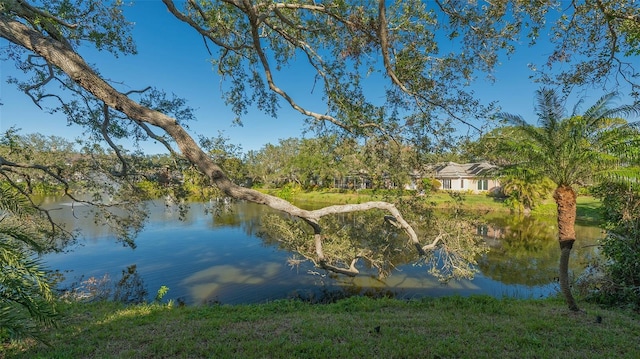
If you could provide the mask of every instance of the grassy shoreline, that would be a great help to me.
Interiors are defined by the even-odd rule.
[[[388,200],[392,198],[383,190],[378,193],[351,191],[340,192],[319,190],[321,191],[296,191],[292,196],[291,200],[297,205],[334,205],[359,203],[370,201]],[[485,194],[470,194],[464,194],[465,208],[472,211],[480,211],[510,213],[511,209],[505,205],[502,199],[489,196]],[[600,201],[594,197],[581,195],[577,199],[577,216],[580,220],[597,222],[601,220],[601,216],[598,210],[600,206]],[[435,208],[446,209],[452,208],[454,204],[448,193],[444,192],[436,192],[424,198],[425,202],[433,204]],[[548,198],[532,211],[532,215],[553,216],[557,215],[557,206],[552,198]],[[261,189],[260,191],[273,195],[278,195],[278,189]]]
[[[313,358],[622,358],[635,358],[640,351],[640,315],[626,310],[603,309],[587,303],[580,303],[584,311],[573,313],[558,299],[497,299],[485,296],[463,297],[453,296],[406,301],[382,298],[353,297],[330,304],[319,305],[290,300],[251,305],[172,307],[165,305],[126,305],[108,302],[64,304],[61,308],[64,314],[60,326],[45,333],[51,347],[38,344],[6,347],[0,353],[0,357],[13,358]]]

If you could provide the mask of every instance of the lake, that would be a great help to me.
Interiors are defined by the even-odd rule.
[[[107,278],[110,286],[120,281],[147,291],[147,299],[153,299],[161,285],[170,288],[164,300],[172,299],[189,304],[221,303],[226,304],[257,303],[286,298],[314,299],[335,292],[375,295],[392,294],[399,298],[415,298],[429,296],[486,294],[491,296],[542,297],[555,294],[559,287],[556,282],[559,254],[554,218],[523,218],[504,214],[487,216],[487,225],[477,227],[478,234],[482,236],[491,249],[477,261],[479,272],[473,280],[455,280],[443,285],[422,267],[407,263],[398,265],[388,277],[381,279],[372,271],[362,270],[360,276],[350,277],[333,274],[317,268],[308,262],[292,267],[288,260],[296,254],[271,241],[266,241],[258,235],[261,217],[272,211],[264,206],[244,202],[229,204],[230,211],[212,216],[208,203],[193,203],[191,209],[182,220],[177,210],[156,201],[149,204],[149,221],[136,240],[137,247],[133,249],[117,242],[107,228],[96,226],[93,221],[80,215],[82,207],[63,202],[49,203],[49,208],[57,208],[55,216],[71,228],[80,229],[83,236],[68,252],[44,255],[43,259],[49,268],[59,270],[64,277],[59,286],[63,289],[91,278],[95,281]],[[597,247],[593,246],[602,235],[602,231],[595,225],[577,225],[577,241],[571,258],[572,272],[577,276],[583,271],[589,258],[597,254]]]

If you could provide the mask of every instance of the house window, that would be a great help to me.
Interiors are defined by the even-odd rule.
[[[443,179],[442,186],[443,184],[443,189],[451,189],[451,179]]]
[[[461,179],[460,182],[460,186],[461,184],[460,188],[463,189],[464,187],[464,179]]]
[[[477,183],[478,184],[477,189],[480,190],[488,190],[488,180],[486,179],[482,180],[478,180]]]

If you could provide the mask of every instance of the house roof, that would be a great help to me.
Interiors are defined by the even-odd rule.
[[[483,161],[483,162],[460,164],[452,162],[441,164],[435,167],[435,178],[449,178],[472,177],[477,177],[488,176],[492,170],[498,169],[498,167],[487,162]]]

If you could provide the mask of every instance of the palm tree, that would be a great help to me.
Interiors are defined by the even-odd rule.
[[[0,183],[0,336],[0,340],[8,338],[16,339],[30,337],[40,339],[38,323],[47,325],[53,324],[56,314],[53,295],[47,275],[43,268],[41,262],[33,255],[44,249],[37,240],[39,236],[37,230],[30,225],[33,210],[10,186]]]
[[[548,197],[555,188],[555,183],[546,177],[542,177],[527,170],[517,170],[516,174],[507,174],[500,177],[500,181],[502,192],[507,198],[506,204],[510,205],[512,209],[522,213],[526,216],[530,215],[531,211],[539,204]]]
[[[622,169],[630,156],[637,154],[638,134],[637,129],[619,116],[640,113],[640,104],[611,107],[615,93],[606,94],[581,115],[576,114],[581,101],[576,105],[570,117],[565,117],[564,101],[555,90],[541,89],[536,92],[538,127],[527,123],[521,116],[500,112],[497,117],[518,128],[518,136],[504,140],[502,150],[508,150],[510,154],[516,154],[515,168],[533,171],[552,180],[556,186],[553,197],[557,205],[557,214],[558,236],[561,252],[559,271],[560,286],[570,310],[576,311],[579,309],[571,293],[568,274],[569,256],[576,237],[575,230],[577,188],[602,176],[609,176]]]

